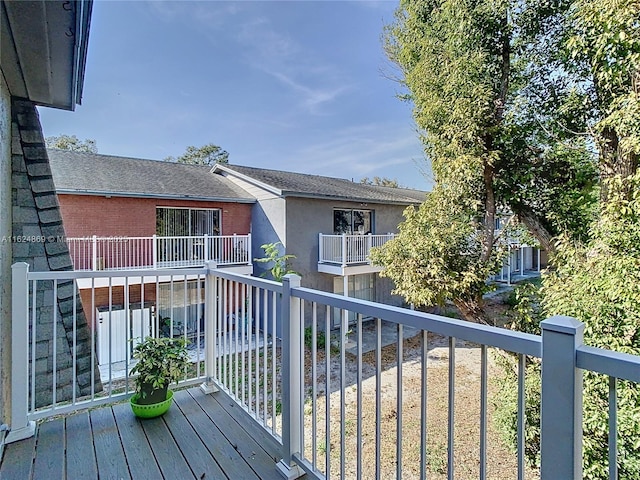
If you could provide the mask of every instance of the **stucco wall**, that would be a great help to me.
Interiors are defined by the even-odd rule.
[[[393,205],[324,200],[288,197],[286,213],[287,253],[296,255],[296,259],[292,260],[292,268],[302,276],[302,286],[333,292],[333,275],[318,272],[317,261],[318,263],[319,234],[333,234],[333,208],[364,209],[374,211],[374,234],[396,233],[398,224],[403,220],[402,213],[406,206]],[[392,287],[392,282],[376,275],[376,301],[387,304],[402,305],[402,298],[390,294]]]
[[[284,199],[278,197],[262,198],[254,205],[252,213],[252,258],[259,258],[264,257],[264,250],[259,247],[263,244],[281,242],[285,247],[288,242],[285,229],[285,219],[286,205]],[[267,265],[254,262],[254,276],[261,276],[267,269]]]
[[[11,276],[12,250],[10,241],[3,241],[11,236],[11,147],[12,130],[11,125],[11,98],[3,76],[0,71],[0,424],[6,423],[10,406],[10,398],[8,385],[10,364],[11,320],[10,314],[11,310]]]
[[[250,233],[251,225],[251,212],[252,204],[194,201],[183,200],[143,198],[111,197],[84,195],[58,194],[58,198],[60,203],[64,225],[65,234],[70,237],[79,237],[92,235],[103,236],[143,236],[148,237],[156,234],[156,207],[161,206],[167,207],[212,208],[221,209],[222,235],[231,235],[235,234],[244,235]]]

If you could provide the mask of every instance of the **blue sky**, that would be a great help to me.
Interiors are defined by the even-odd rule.
[[[72,113],[41,107],[40,114],[45,136],[67,134],[96,140],[99,153],[155,159],[181,155],[188,145],[217,144],[230,153],[230,163],[354,179],[377,176],[397,179],[403,186],[427,190],[432,183],[423,172],[427,169],[409,105],[395,98],[401,87],[387,77],[395,72],[383,52],[381,38],[383,26],[391,22],[398,1],[194,1],[94,1],[82,106]]]

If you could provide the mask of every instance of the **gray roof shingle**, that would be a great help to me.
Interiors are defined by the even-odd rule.
[[[147,196],[161,198],[175,198],[208,200],[213,201],[255,202],[255,198],[229,180],[219,175],[210,174],[211,166],[181,164],[169,162],[51,149],[47,150],[57,193],[102,194],[125,196]]]
[[[283,196],[297,196],[319,198],[340,199],[354,201],[360,201],[401,204],[415,204],[422,203],[425,199],[427,192],[412,189],[383,187],[363,184],[344,179],[322,176],[234,165],[226,164],[216,166],[217,171],[232,171],[271,187]]]

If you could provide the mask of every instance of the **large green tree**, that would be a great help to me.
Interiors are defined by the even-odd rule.
[[[46,137],[45,142],[46,147],[49,148],[67,150],[89,153],[97,153],[98,151],[96,141],[92,139],[79,140],[75,135],[69,135],[63,134],[59,136]]]
[[[185,153],[177,157],[170,156],[165,158],[165,161],[189,164],[202,165],[212,165],[216,163],[228,163],[228,159],[229,155],[227,151],[216,145],[212,144],[207,144],[200,147],[190,146],[187,147]]]
[[[544,248],[553,250],[552,238],[564,229],[583,224],[580,220],[589,216],[595,178],[594,160],[585,138],[568,133],[585,129],[586,119],[582,105],[575,101],[570,82],[539,72],[536,66],[562,71],[555,44],[562,40],[563,6],[546,2],[520,2],[492,0],[402,0],[394,23],[386,29],[386,53],[401,69],[401,81],[408,89],[404,98],[413,103],[415,120],[420,130],[435,182],[431,198],[416,211],[408,211],[396,238],[372,257],[386,267],[383,274],[393,279],[400,294],[416,305],[452,300],[468,320],[483,321],[482,294],[487,291],[486,276],[496,268],[504,248],[503,235],[495,230],[496,217],[507,212],[514,215],[509,224],[521,223],[527,227]],[[441,258],[440,243],[447,245],[447,261]],[[545,99],[543,105],[530,101],[533,96]],[[415,267],[411,282],[406,277],[406,271]],[[435,222],[447,222],[447,229]]]

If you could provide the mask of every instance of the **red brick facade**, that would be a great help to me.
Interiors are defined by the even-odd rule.
[[[177,199],[168,199],[113,197],[108,198],[103,196],[58,194],[66,237],[80,237],[93,235],[106,236],[150,237],[156,233],[156,207],[216,208],[221,210],[221,235],[227,235],[237,234],[242,235],[250,233],[252,204],[197,201],[193,201]]]

